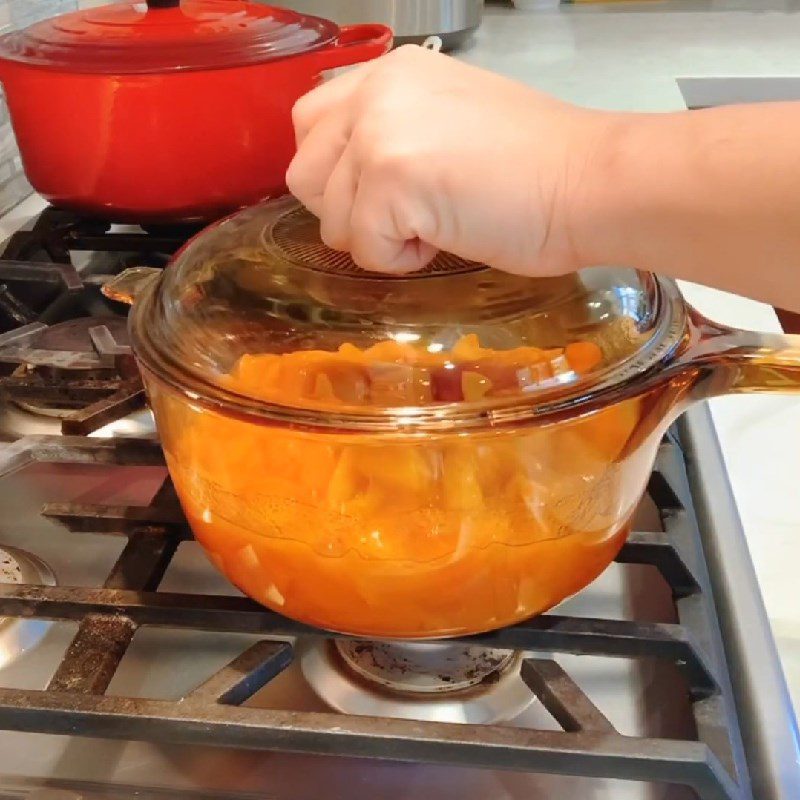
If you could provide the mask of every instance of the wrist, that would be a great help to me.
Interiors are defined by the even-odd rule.
[[[585,147],[585,165],[580,183],[576,187],[570,209],[570,224],[579,268],[603,265],[614,265],[659,271],[663,242],[686,202],[686,194],[691,191],[686,179],[688,160],[693,152],[688,113],[672,114],[651,114],[599,112],[590,140]]]
[[[631,214],[627,198],[632,190],[627,188],[631,173],[636,169],[633,164],[641,122],[638,114],[610,113],[601,112],[594,119],[582,152],[575,154],[574,158],[584,163],[582,169],[573,171],[579,174],[568,205],[569,227],[574,245],[578,269],[601,265],[621,265],[630,258],[630,254],[623,252]]]

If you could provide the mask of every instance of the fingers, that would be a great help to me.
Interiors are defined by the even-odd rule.
[[[351,254],[355,263],[364,270],[400,275],[411,273],[421,269],[429,264],[436,256],[438,252],[437,248],[418,239],[408,240],[399,240],[390,235],[385,235],[375,231],[370,231],[367,237],[352,237]]]
[[[323,148],[321,144],[331,136],[327,132],[331,120],[327,117],[310,134],[290,169],[287,180],[294,195],[320,219],[320,234],[323,242],[334,249],[350,252],[356,264],[367,270],[403,274],[425,267],[436,256],[438,249],[416,235],[421,231],[430,230],[431,226],[414,225],[414,220],[420,221],[420,214],[408,213],[413,204],[402,189],[393,192],[396,182],[383,170],[362,172],[353,140],[340,139],[336,147]]]
[[[354,145],[350,142],[342,151],[338,161],[328,174],[327,182],[323,185],[321,175],[312,175],[314,180],[313,199],[299,197],[320,219],[320,235],[326,245],[335,249],[350,252],[355,262],[364,269],[397,274],[403,274],[423,268],[436,256],[437,249],[415,237],[407,238],[407,226],[397,227],[398,216],[390,213],[389,199],[383,191],[384,182],[369,178],[361,183]],[[313,144],[310,136],[304,148]],[[316,128],[311,136],[316,137]]]
[[[287,171],[286,182],[290,192],[318,217],[322,215],[323,198],[326,186],[347,144],[351,130],[351,122],[355,113],[350,100],[374,63],[370,62],[353,69],[327,82],[298,100],[293,109],[292,114],[298,151]]]
[[[416,237],[409,237],[407,229],[407,214],[397,214],[397,208],[392,208],[391,199],[385,195],[381,182],[364,178],[363,173],[358,182],[350,220],[348,247],[356,264],[366,270],[398,274],[404,274],[421,269],[433,260],[439,250]]]
[[[299,100],[292,111],[298,149],[286,175],[287,184],[292,194],[320,219],[320,234],[325,244],[338,250],[349,251],[357,264],[367,269],[399,273],[409,272],[423,267],[435,257],[438,249],[419,237],[418,233],[432,230],[430,225],[418,227],[419,214],[398,213],[399,210],[420,212],[422,206],[408,203],[408,197],[403,190],[404,179],[398,184],[398,176],[370,154],[394,131],[392,125],[384,126],[380,121],[387,112],[381,107],[367,120],[362,108],[370,94],[362,84],[382,59],[378,59],[331,80]],[[358,122],[361,137],[354,137],[353,128]]]
[[[346,147],[330,176],[324,191],[320,219],[320,235],[325,245],[344,252],[350,249],[351,218],[357,187],[357,170],[352,145]]]
[[[307,135],[287,170],[286,181],[289,191],[319,218],[322,214],[324,193],[329,180],[347,145],[350,135],[350,127],[349,116],[343,113],[332,113],[322,118]]]
[[[373,268],[387,273],[400,275],[414,272],[427,266],[438,254],[437,248],[418,239],[404,241],[395,251],[394,256],[382,261],[381,265]],[[361,267],[368,270],[370,267]]]
[[[402,230],[396,226],[396,217],[388,213],[387,199],[375,193],[375,182],[366,181],[362,188],[359,184],[359,174],[352,144],[347,146],[332,173],[324,192],[320,216],[321,224],[320,231],[323,242],[328,246],[341,251],[349,251],[357,264],[367,270],[398,274],[413,272],[427,265],[437,254],[437,249],[417,238],[406,239]]]

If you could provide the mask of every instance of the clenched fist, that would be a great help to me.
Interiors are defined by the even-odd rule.
[[[441,249],[515,273],[555,275],[584,266],[574,235],[573,216],[582,199],[583,188],[597,146],[612,115],[575,107],[513,81],[416,46],[407,46],[331,80],[299,100],[293,109],[298,151],[287,173],[289,190],[321,220],[322,239],[332,248],[348,251],[362,268],[402,274],[422,267]]]

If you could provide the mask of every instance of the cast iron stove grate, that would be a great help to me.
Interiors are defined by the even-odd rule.
[[[0,394],[28,411],[61,418],[61,429],[64,434],[86,435],[144,406],[144,389],[129,346],[116,341],[126,326],[124,318],[78,318],[51,326],[38,322],[29,323],[15,330],[0,334]],[[0,261],[0,275],[5,265]]]
[[[5,241],[0,249],[0,330],[6,331],[36,321],[50,324],[79,316],[95,316],[126,313],[119,305],[110,303],[98,291],[106,273],[115,274],[129,266],[164,267],[172,254],[199,228],[182,225],[113,225],[106,221],[85,217],[53,207],[48,207]]]
[[[199,230],[201,226],[157,224],[130,226],[116,226],[107,221],[83,216],[73,212],[48,206],[31,223],[12,235],[5,244],[1,258],[23,261],[34,261],[41,260],[64,264],[72,264],[72,253],[90,251],[114,253],[136,253],[150,265],[157,266],[152,260],[160,261],[162,266],[167,258],[185,243],[188,238]]]
[[[168,478],[148,507],[65,504],[47,504],[42,512],[74,531],[127,534],[127,543],[102,588],[0,585],[0,615],[78,621],[80,627],[46,691],[0,688],[0,727],[13,730],[328,754],[687,785],[703,800],[753,800],[732,693],[680,444],[672,433],[661,445],[648,490],[658,508],[665,533],[634,532],[617,559],[622,562],[653,565],[661,572],[673,591],[678,625],[546,615],[515,626],[467,639],[472,644],[528,651],[658,659],[675,664],[685,675],[698,736],[696,742],[623,736],[553,659],[525,659],[522,678],[564,730],[558,732],[485,725],[471,725],[249,708],[241,705],[292,662],[292,646],[275,637],[308,633],[335,639],[336,634],[313,630],[265,609],[244,598],[159,592],[157,588],[180,542],[191,536]],[[253,633],[263,638],[179,701],[105,695],[106,690],[137,628],[154,625],[210,631]],[[36,462],[139,466],[164,465],[162,453],[156,440],[43,436],[21,439],[7,449],[0,475]]]
[[[27,410],[61,417],[64,434],[85,435],[144,406],[144,392],[126,342],[117,342],[112,324],[125,317],[127,309],[102,297],[99,287],[112,275],[131,265],[164,266],[170,257],[198,228],[184,226],[115,226],[105,221],[88,218],[50,206],[5,242],[0,253],[0,393]],[[62,345],[56,348],[39,346],[36,340],[47,339],[52,343],[57,325],[74,320],[87,320],[85,335],[92,343],[79,348]],[[76,268],[81,257],[89,258],[89,264]]]

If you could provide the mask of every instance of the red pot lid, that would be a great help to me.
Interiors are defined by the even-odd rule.
[[[332,42],[339,34],[339,27],[330,21],[284,9],[241,0],[127,0],[52,18],[0,37],[0,58],[28,65],[72,72],[122,74],[222,68],[259,63],[316,50]]]

